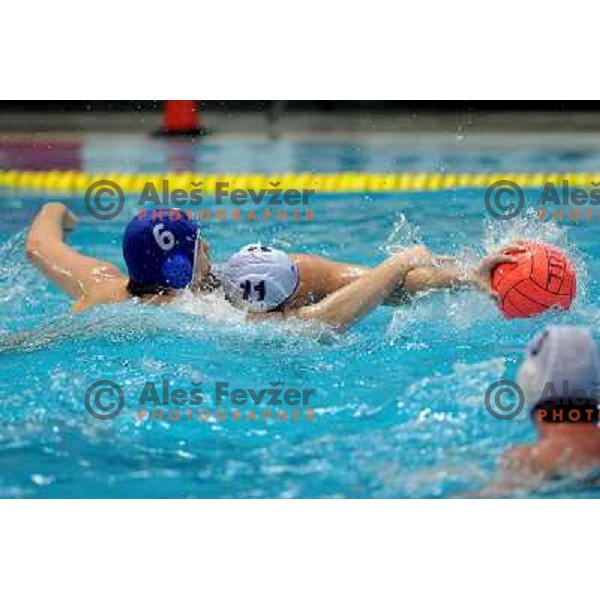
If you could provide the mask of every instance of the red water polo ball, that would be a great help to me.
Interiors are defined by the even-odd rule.
[[[568,310],[576,294],[576,273],[572,263],[561,250],[546,243],[530,241],[519,241],[518,245],[524,248],[518,252],[512,249],[501,250],[501,252],[516,257],[517,263],[501,263],[492,273],[492,287],[500,297],[500,309],[506,318],[527,318],[535,316],[553,308]]]

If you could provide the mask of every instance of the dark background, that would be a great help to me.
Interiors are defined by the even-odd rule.
[[[600,101],[430,101],[328,101],[313,100],[309,101],[281,101],[259,100],[247,101],[212,100],[200,102],[200,107],[211,110],[255,112],[269,111],[276,102],[280,110],[293,112],[298,111],[410,111],[414,110],[436,112],[493,111],[549,111],[553,112],[570,111],[600,111]],[[0,110],[15,112],[40,111],[60,112],[131,111],[161,111],[162,101],[135,100],[131,101],[116,100],[112,101],[70,101],[0,101]]]

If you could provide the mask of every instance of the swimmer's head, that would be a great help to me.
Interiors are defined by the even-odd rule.
[[[530,408],[543,401],[593,398],[598,395],[600,391],[594,384],[600,385],[600,354],[589,329],[570,326],[550,326],[536,336],[528,346],[525,358],[518,372],[517,381],[524,393],[526,401]],[[563,398],[566,384],[569,398]]]
[[[130,280],[128,289],[137,295],[163,292],[173,289],[181,289],[189,286],[193,279],[196,271],[202,267],[201,262],[196,260],[196,255],[201,255],[203,244],[199,237],[197,223],[189,218],[184,212],[173,210],[157,212],[154,216],[150,210],[146,216],[138,214],[130,221],[125,230],[123,238],[123,252]]]
[[[285,252],[260,244],[253,244],[244,247],[230,258],[222,267],[221,280],[225,293],[231,302],[252,312],[267,312],[281,308],[294,294],[299,284],[299,271],[297,266]]]

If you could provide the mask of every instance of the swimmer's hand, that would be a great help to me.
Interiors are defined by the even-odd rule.
[[[483,259],[481,263],[475,268],[471,274],[470,281],[477,289],[486,293],[498,304],[500,300],[498,294],[493,290],[491,282],[491,277],[494,270],[497,266],[503,263],[512,263],[517,262],[517,259],[510,255],[503,253],[493,253]],[[517,244],[503,248],[504,251],[513,251],[518,252],[527,250],[521,246]]]
[[[66,232],[72,231],[77,226],[79,219],[63,202],[47,202],[41,209],[40,214],[45,215],[52,219],[56,219],[60,224],[63,231]]]
[[[63,221],[62,223],[64,231],[69,232],[75,229],[79,222],[79,218],[69,209],[65,205],[65,210],[63,216]]]
[[[117,267],[109,263],[82,254],[67,244],[65,234],[76,226],[78,219],[62,202],[50,202],[43,206],[32,222],[26,239],[25,250],[28,260],[50,280],[79,302],[83,298],[97,297],[100,295],[113,297],[116,292],[124,290],[127,280]]]

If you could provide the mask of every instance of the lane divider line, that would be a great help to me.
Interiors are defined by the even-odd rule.
[[[25,192],[29,190],[47,193],[84,193],[95,182],[101,180],[111,180],[127,194],[142,193],[147,183],[151,181],[160,193],[164,180],[168,180],[169,191],[180,189],[189,192],[194,189],[199,189],[206,193],[214,193],[218,182],[228,182],[228,193],[235,189],[262,189],[301,190],[314,189],[316,193],[371,192],[427,191],[464,188],[486,188],[499,180],[509,180],[524,188],[542,187],[549,182],[559,187],[566,179],[571,187],[591,188],[600,186],[600,173],[573,172],[529,173],[504,172],[474,173],[409,172],[403,173],[346,172],[332,173],[195,173],[191,172],[155,173],[119,173],[115,172],[95,173],[72,171],[36,171],[6,170],[0,172],[0,187]]]

